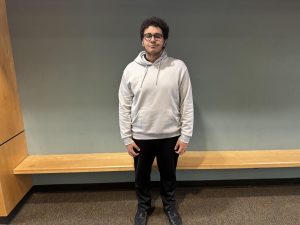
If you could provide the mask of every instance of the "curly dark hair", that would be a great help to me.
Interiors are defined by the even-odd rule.
[[[169,31],[169,27],[166,22],[162,19],[157,17],[152,17],[143,21],[140,28],[140,36],[141,40],[143,40],[144,34],[145,29],[146,29],[150,26],[159,27],[162,31],[164,39],[166,40],[168,39]]]

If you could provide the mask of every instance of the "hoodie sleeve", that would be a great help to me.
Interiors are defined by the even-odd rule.
[[[119,100],[119,122],[121,138],[123,139],[125,145],[127,145],[133,142],[132,138],[131,121],[131,110],[133,98],[133,94],[128,84],[125,71],[124,71],[120,85],[118,94]]]
[[[193,105],[192,88],[189,75],[187,68],[183,74],[183,77],[181,81],[179,89],[180,89],[180,103],[181,123],[181,136],[178,138],[183,142],[188,143],[191,137],[193,132],[194,112]]]

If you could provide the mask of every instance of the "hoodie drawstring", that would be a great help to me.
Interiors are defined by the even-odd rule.
[[[158,83],[158,79],[160,71],[162,61],[160,61],[158,66],[158,70],[156,78],[156,83],[155,81],[156,87]],[[148,65],[146,65],[145,73],[144,74],[141,84],[140,88],[142,88],[142,86],[143,84],[148,71]]]
[[[146,65],[145,73],[144,74],[141,84],[140,88],[142,88],[143,83],[147,73],[148,69],[148,65]]]
[[[156,86],[157,86],[159,74],[160,72],[160,70],[162,59],[159,63],[157,75],[156,80]]]
[[[158,63],[158,71],[157,71],[155,84],[156,86],[158,85],[158,81],[161,67],[161,65],[163,62],[167,57],[167,55],[165,51],[163,51],[160,57],[153,63],[149,63],[151,62],[147,61],[145,57],[146,53],[147,52],[143,51],[136,57],[135,62],[138,64],[144,67],[146,67],[145,69],[145,73],[144,73],[140,87],[141,89],[143,85],[143,84],[148,72],[149,67],[153,65],[157,66]]]

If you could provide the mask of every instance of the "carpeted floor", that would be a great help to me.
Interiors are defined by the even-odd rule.
[[[193,187],[183,188],[181,187],[177,189],[177,197],[179,208],[185,225],[300,225],[300,185],[273,185],[271,186],[218,187]],[[11,222],[10,225],[128,225],[133,224],[133,218],[136,207],[136,202],[135,195],[133,190],[124,189],[124,190],[89,191],[47,192],[34,192],[27,201]],[[149,220],[149,225],[167,225],[168,221],[163,212],[160,198],[158,194],[160,192],[156,187],[153,191],[153,204],[156,208]]]

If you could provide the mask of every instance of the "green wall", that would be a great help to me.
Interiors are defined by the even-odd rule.
[[[124,147],[120,139],[118,123],[118,104],[117,93],[123,69],[129,62],[133,60],[141,49],[139,37],[139,25],[143,19],[154,15],[164,18],[169,24],[171,29],[167,49],[169,55],[184,60],[189,69],[193,88],[195,111],[195,124],[194,135],[189,146],[189,150],[208,150],[279,149],[300,148],[300,112],[300,90],[298,86],[300,82],[300,1],[257,1],[224,1],[220,0],[208,1],[127,1],[66,0],[58,1],[42,0],[8,0],[7,10],[18,82],[29,150],[30,154],[86,153],[93,152],[115,152],[123,151]],[[200,179],[222,179],[297,177],[298,169],[271,169],[269,170],[187,171],[178,173],[179,180]],[[35,176],[35,183],[102,182],[133,181],[133,173],[104,173],[100,174],[53,175]],[[158,179],[158,175],[154,172],[154,179]]]

